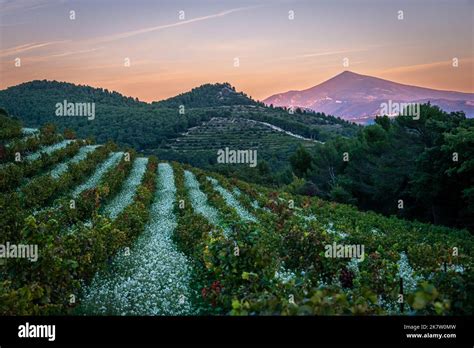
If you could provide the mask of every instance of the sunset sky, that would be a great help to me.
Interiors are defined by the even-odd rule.
[[[106,88],[147,101],[160,100],[186,91],[204,83],[227,82],[257,99],[263,99],[275,93],[311,87],[345,70],[392,80],[397,82],[439,89],[474,92],[474,1],[468,0],[351,0],[267,0],[253,1],[221,0],[168,1],[158,0],[85,0],[77,1],[55,0],[0,0],[0,89],[35,79],[58,80]],[[457,56],[460,66],[454,69],[452,61]],[[403,10],[404,20],[398,20],[398,10]],[[15,67],[15,58],[21,58],[21,67]],[[76,20],[70,20],[70,10],[75,11]],[[342,66],[346,56],[349,60],[349,67]],[[294,11],[294,20],[289,20],[289,11]],[[184,11],[185,19],[179,19],[180,11]],[[130,59],[130,67],[125,66],[126,57]],[[241,66],[234,67],[237,58]]]

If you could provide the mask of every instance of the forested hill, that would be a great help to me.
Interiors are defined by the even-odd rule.
[[[216,84],[205,84],[190,91],[168,99],[158,102],[154,102],[155,105],[173,108],[177,108],[183,105],[190,108],[203,107],[228,106],[241,105],[256,105],[259,103],[248,97],[245,93],[236,91],[235,88],[228,83],[224,83],[222,84],[218,83]]]
[[[283,129],[303,136],[325,141],[336,135],[350,136],[355,134],[358,129],[355,125],[337,118],[316,113],[306,113],[300,110],[292,114],[282,108],[269,108],[251,99],[227,83],[201,86],[181,95],[161,102],[147,103],[104,89],[62,82],[42,80],[20,84],[0,91],[0,106],[7,110],[9,114],[18,118],[28,127],[38,127],[46,123],[55,123],[61,131],[68,127],[76,132],[79,137],[93,137],[99,142],[114,141],[121,145],[134,147],[138,150],[149,150],[163,147],[189,129],[198,126],[214,117],[240,117],[271,123]],[[92,121],[85,117],[56,117],[56,105],[65,101],[75,103],[95,102],[95,116]],[[180,105],[185,106],[185,114],[180,113]]]
[[[85,85],[77,85],[72,83],[46,80],[34,80],[34,81],[23,83],[0,91],[0,94],[5,102],[15,98],[17,102],[21,102],[21,99],[33,100],[39,96],[44,100],[48,101],[51,99],[60,99],[56,102],[62,101],[61,98],[70,99],[73,101],[93,102],[117,106],[130,106],[145,105],[145,102],[140,102],[137,98],[127,97],[115,91],[110,91],[107,89],[93,87]]]
[[[9,114],[18,118],[28,127],[37,127],[47,123],[55,123],[59,129],[71,128],[81,137],[93,137],[100,142],[105,142],[111,139],[122,145],[134,146],[139,149],[157,146],[164,139],[173,137],[178,129],[177,124],[182,124],[184,120],[178,120],[172,116],[173,112],[157,111],[149,104],[107,90],[53,81],[32,81],[0,91],[0,106],[7,110]],[[95,103],[95,117],[91,121],[86,117],[56,117],[56,104],[65,101],[75,103]],[[184,124],[179,130],[185,130],[188,125]]]

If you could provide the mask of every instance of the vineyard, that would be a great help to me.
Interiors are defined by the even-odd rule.
[[[132,149],[119,147],[113,143],[96,145],[90,140],[79,140],[67,132],[58,135],[53,126],[45,126],[38,130],[23,128],[15,121],[2,115],[0,137],[2,144],[0,175],[0,245],[37,245],[39,258],[35,261],[20,257],[0,258],[0,314],[5,315],[288,315],[433,315],[472,315],[474,302],[473,252],[474,238],[468,231],[402,220],[369,212],[360,212],[351,206],[269,189],[179,163],[162,161],[153,156],[142,157]],[[364,245],[364,257],[328,257],[325,252],[328,245]]]
[[[200,126],[189,129],[182,137],[178,138],[171,148],[186,151],[210,151],[214,154],[214,149],[220,149],[226,147],[242,146],[243,145],[261,150],[270,149],[280,152],[284,151],[291,145],[300,143],[293,138],[281,132],[276,132],[267,126],[261,124],[256,121],[239,118],[232,119],[220,117],[216,117]],[[310,142],[304,144],[311,145]]]

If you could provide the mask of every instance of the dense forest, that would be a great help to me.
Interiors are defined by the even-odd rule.
[[[353,204],[364,210],[372,210],[386,214],[451,226],[466,227],[473,231],[474,224],[474,119],[467,119],[462,112],[447,113],[432,105],[427,104],[421,106],[421,116],[418,121],[406,116],[400,116],[393,119],[386,117],[377,117],[375,124],[363,128],[356,138],[337,138],[308,150],[301,147],[293,156],[291,161],[293,172],[303,180],[295,181],[292,188],[300,193],[319,196],[334,201]]]

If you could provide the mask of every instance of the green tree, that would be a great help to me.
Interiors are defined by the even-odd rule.
[[[310,154],[304,147],[300,145],[295,153],[290,157],[290,161],[293,171],[297,177],[305,177],[308,172],[312,167],[312,158]]]

